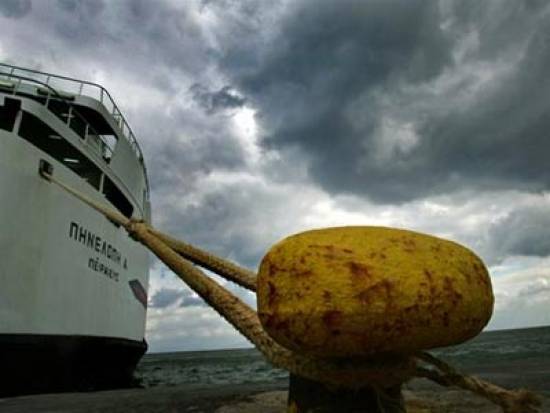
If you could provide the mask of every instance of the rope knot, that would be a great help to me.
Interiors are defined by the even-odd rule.
[[[143,219],[132,218],[126,223],[125,228],[132,239],[138,242],[142,242],[143,236],[144,234],[148,233],[148,226]]]

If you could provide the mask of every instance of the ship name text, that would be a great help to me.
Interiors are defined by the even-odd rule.
[[[98,235],[76,222],[72,221],[69,227],[69,238],[91,249],[96,254],[89,258],[87,264],[88,268],[109,278],[115,281],[119,282],[119,271],[112,268],[108,265],[102,262],[102,257],[120,266],[124,269],[127,269],[127,259],[122,257],[121,253],[112,245]]]
[[[96,234],[75,222],[70,222],[69,237],[93,250],[97,253],[120,265],[122,262],[122,257],[120,252],[113,246]],[[126,260],[124,260],[124,264],[126,264]]]

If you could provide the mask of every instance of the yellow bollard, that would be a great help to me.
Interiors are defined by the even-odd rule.
[[[304,232],[287,238],[272,247],[261,262],[258,277],[258,314],[264,328],[275,341],[298,354],[324,360],[372,360],[413,355],[425,349],[460,343],[478,334],[490,319],[494,301],[489,275],[482,261],[468,249],[456,243],[416,232],[381,227],[342,227]],[[291,375],[288,411],[349,412],[355,411],[378,412],[404,412],[400,384],[387,388],[370,383],[350,389],[345,386],[338,388]]]
[[[304,232],[287,238],[275,245],[261,261],[258,278],[258,314],[265,329],[278,343],[298,353],[323,357],[348,357],[369,356],[380,353],[411,354],[421,350],[460,343],[478,334],[490,319],[494,301],[489,275],[482,261],[468,249],[456,243],[420,233],[398,229],[374,227],[343,227]]]

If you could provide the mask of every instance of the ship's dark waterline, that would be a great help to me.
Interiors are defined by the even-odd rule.
[[[0,397],[51,392],[96,390],[127,387],[133,384],[133,373],[138,362],[147,349],[147,343],[115,338],[83,336],[39,335],[13,334],[1,334],[0,339],[0,364],[3,372],[0,376]]]

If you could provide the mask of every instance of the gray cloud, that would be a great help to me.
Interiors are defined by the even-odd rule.
[[[161,288],[151,297],[150,306],[152,308],[156,308],[160,309],[176,305],[179,307],[203,306],[205,305],[204,301],[192,293],[192,291],[188,288],[179,289],[173,288]]]
[[[540,278],[520,289],[518,293],[518,297],[529,297],[537,295],[544,293],[550,292],[550,281],[549,283],[550,276],[545,278]]]
[[[229,119],[222,116],[209,116],[203,119],[200,113],[179,108],[175,102],[172,115],[153,107],[138,119],[136,128],[145,136],[152,136],[156,139],[144,143],[144,149],[148,155],[148,166],[151,177],[151,185],[153,189],[153,202],[157,205],[163,202],[163,198],[167,197],[174,193],[175,188],[186,194],[202,191],[197,186],[197,180],[202,176],[216,170],[232,171],[242,167],[246,164],[246,154],[241,145],[232,133],[228,124]],[[158,145],[158,141],[162,141],[162,145]]]
[[[76,0],[57,0],[58,5],[63,9],[69,12],[73,12],[77,9],[79,2]]]
[[[378,202],[398,203],[435,194],[447,193],[466,188],[487,189],[519,188],[526,191],[550,189],[550,174],[543,156],[550,150],[548,138],[550,101],[546,98],[550,92],[545,73],[549,60],[550,17],[540,11],[547,3],[505,1],[478,6],[452,2],[446,8],[432,1],[350,1],[343,2],[319,1],[302,2],[289,12],[278,33],[264,50],[238,51],[226,55],[223,65],[240,89],[260,110],[260,119],[265,131],[264,145],[268,148],[299,147],[309,164],[311,177],[332,193],[361,193]],[[242,60],[252,62],[243,68]],[[484,83],[480,76],[488,76]]]
[[[214,92],[209,91],[206,87],[200,84],[195,84],[191,86],[190,91],[193,95],[193,99],[205,110],[209,113],[215,113],[221,110],[238,108],[244,106],[246,99],[240,96],[229,86],[225,86],[219,90]]]
[[[162,308],[167,307],[173,305],[180,300],[183,294],[183,290],[164,288],[155,293],[151,298],[150,306],[153,308]]]
[[[20,16],[24,11],[32,21],[32,27],[41,35],[34,45],[27,44],[26,36],[18,36],[12,31],[10,39],[25,50],[35,47],[40,47],[33,56],[50,67],[59,65],[70,72],[73,58],[77,60],[76,65],[83,65],[90,72],[107,65],[110,73],[125,72],[130,77],[148,83],[152,80],[170,78],[171,91],[178,90],[179,73],[196,73],[194,82],[201,81],[200,75],[207,64],[211,47],[205,37],[192,4],[180,6],[165,0],[154,2],[139,0],[122,0],[112,3],[101,0],[59,0],[55,2],[45,1],[36,2],[24,1],[7,0],[0,2],[0,13]],[[24,53],[20,64],[29,65],[30,56]],[[24,27],[15,27],[16,31],[22,31]]]
[[[61,8],[68,12],[73,13],[77,12],[82,15],[89,16],[96,16],[104,9],[105,5],[103,0],[56,0]]]
[[[550,279],[547,264],[540,267],[531,269],[527,273],[508,276],[496,277],[493,281],[493,285],[496,299],[495,303],[496,305],[495,312],[489,327],[497,329],[548,325],[550,322],[550,314],[548,310],[550,303]]]
[[[190,296],[185,296],[183,300],[180,304],[180,307],[185,307],[202,306],[206,306],[205,302],[200,298],[196,296],[194,296],[188,295]]]
[[[501,220],[497,221],[491,228],[489,233],[491,246],[492,250],[497,252],[496,255],[500,261],[509,255],[517,255],[545,257],[550,255],[550,217],[548,205],[536,205],[515,209],[507,216]]]
[[[0,13],[5,17],[18,19],[23,17],[30,12],[32,7],[31,0],[2,0],[0,3]]]
[[[261,199],[255,198],[258,194],[239,185],[235,185],[222,191],[216,191],[205,196],[198,204],[184,205],[176,203],[170,206],[165,205],[165,213],[171,217],[170,231],[181,235],[184,239],[221,256],[234,255],[233,259],[237,260],[241,265],[254,269],[265,251],[263,245],[258,245],[256,240],[250,235],[250,227],[259,227],[262,223],[251,220],[250,205],[254,204],[254,208],[262,208],[264,204]]]

